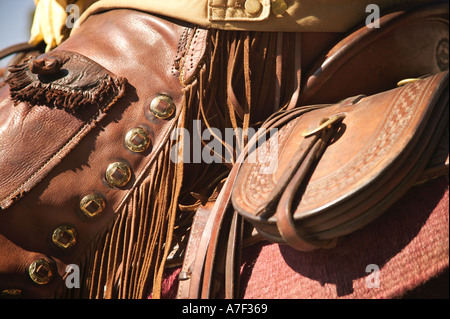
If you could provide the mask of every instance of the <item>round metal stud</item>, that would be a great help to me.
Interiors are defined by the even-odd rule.
[[[128,131],[125,137],[125,144],[128,149],[133,152],[139,153],[145,151],[150,145],[150,138],[148,132],[144,129],[140,127],[139,127],[131,129],[129,132]]]
[[[123,187],[129,182],[131,178],[131,171],[128,165],[122,162],[114,162],[108,166],[105,175],[106,180],[111,186],[116,187]]]
[[[87,195],[86,196],[82,198],[79,205],[80,209],[86,217],[90,218],[94,218],[100,215],[104,210],[106,206],[105,200],[104,200],[102,196],[96,193],[91,194]]]
[[[272,12],[276,15],[282,15],[287,9],[287,5],[285,1],[283,0],[272,0],[271,6],[272,10]]]
[[[55,245],[63,249],[67,249],[74,246],[77,242],[77,234],[76,230],[72,227],[67,225],[63,225],[55,229],[52,236],[52,240]]]
[[[175,111],[176,107],[175,104],[171,98],[165,95],[157,95],[151,102],[149,108],[153,115],[160,119],[167,119],[172,116]]]
[[[29,275],[33,282],[38,283],[36,284],[42,285],[47,284],[51,279],[53,275],[51,268],[50,262],[47,259],[43,258],[39,258],[31,263],[29,267]]]
[[[249,14],[254,15],[255,15],[261,10],[262,6],[259,0],[246,0],[244,5],[245,9]]]

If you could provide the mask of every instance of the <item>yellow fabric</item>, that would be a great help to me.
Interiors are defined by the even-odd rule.
[[[36,6],[29,43],[36,45],[43,41],[46,43],[46,51],[48,51],[60,44],[65,39],[69,33],[66,29],[66,21],[69,15],[66,9],[69,4],[76,4],[80,10],[80,13],[84,11],[93,3],[98,0],[79,0],[75,1],[67,0],[34,0]]]
[[[80,6],[80,13],[84,12],[78,20],[76,26],[84,22],[90,15],[117,8],[135,9],[192,23],[203,27],[230,30],[279,31],[312,32],[343,32],[347,31],[356,24],[363,21],[372,11],[366,12],[367,5],[376,4],[382,10],[395,5],[406,3],[426,2],[432,0],[131,0],[78,0],[69,2],[74,3]],[[31,42],[35,43],[44,39],[50,49],[60,43],[64,37],[61,32],[68,15],[65,10],[68,0],[35,0],[37,4],[35,19],[33,25]],[[283,1],[286,9],[282,14],[275,14]],[[72,28],[72,33],[76,32],[76,28]]]
[[[35,0],[36,8],[33,23],[31,30],[31,35],[29,43],[38,45],[43,39],[47,45],[47,50],[48,50],[60,43],[63,39],[63,35],[61,33],[61,28],[65,22],[65,5],[62,5],[54,0]]]

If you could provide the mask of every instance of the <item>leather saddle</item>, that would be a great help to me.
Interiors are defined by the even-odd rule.
[[[234,297],[238,290],[239,254],[244,245],[254,243],[249,232],[245,233],[245,225],[254,227],[260,240],[267,240],[274,243],[286,244],[299,251],[309,251],[321,248],[330,249],[337,245],[340,238],[363,228],[381,215],[398,200],[414,185],[448,174],[448,71],[409,82],[397,88],[369,96],[361,95],[345,99],[337,104],[328,104],[300,107],[276,113],[266,122],[250,142],[232,171],[214,206],[202,207],[198,210],[188,249],[197,248],[197,254],[186,258],[180,277],[179,297],[191,298]],[[217,276],[223,276],[223,283],[217,283]]]
[[[286,243],[299,250],[307,251],[317,248],[334,247],[336,239],[363,227],[379,216],[396,201],[421,177],[444,131],[448,126],[448,71],[416,81],[401,87],[370,96],[357,96],[346,99],[339,104],[299,108],[278,116],[267,129],[277,129],[277,133],[248,155],[237,176],[232,195],[232,203],[235,210],[254,226],[263,237],[273,242]],[[446,173],[444,164],[442,173]]]
[[[444,18],[438,5],[424,10],[409,10],[384,15],[381,19],[381,30],[374,30],[359,25],[330,49],[306,73],[306,80],[299,97],[298,107],[272,114],[244,150],[231,171],[214,205],[200,207],[193,223],[191,237],[186,250],[192,252],[186,257],[179,276],[178,298],[234,298],[239,294],[240,254],[244,246],[253,244],[255,240],[267,240],[274,243],[287,244],[300,251],[334,247],[341,237],[363,228],[382,214],[414,185],[448,174],[448,70],[448,64],[443,59],[448,33],[433,23],[431,16]],[[412,58],[408,51],[411,47],[411,37],[421,37],[412,43],[423,43],[423,50]],[[428,37],[422,38],[418,29],[428,33]]]

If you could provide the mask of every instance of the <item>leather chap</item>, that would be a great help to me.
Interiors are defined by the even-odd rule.
[[[116,247],[130,245],[129,240],[137,241],[137,230],[112,231],[117,222],[138,199],[139,189],[150,176],[177,174],[160,165],[166,156],[171,131],[177,124],[183,109],[183,85],[179,79],[179,70],[174,68],[174,59],[188,48],[192,27],[163,20],[138,11],[115,10],[98,14],[89,18],[73,36],[53,51],[26,62],[21,69],[11,73],[0,93],[0,152],[2,160],[0,167],[1,210],[0,218],[0,293],[5,297],[43,298],[69,296],[104,298],[115,296],[116,278],[120,278],[125,257],[113,254]],[[67,265],[79,266],[82,284],[80,289],[66,290],[65,279],[72,274]],[[110,83],[101,83],[104,76],[117,80],[119,91],[107,93],[101,90],[111,88]],[[91,265],[97,261],[108,257],[112,260],[102,266],[101,273]],[[162,183],[149,188],[178,192],[171,185]],[[158,270],[158,263],[153,260],[150,266]],[[190,73],[195,72],[195,62],[193,58]],[[164,214],[170,215],[168,207],[161,208]],[[109,238],[113,234],[130,238]],[[85,93],[85,103],[81,103],[83,98],[77,92]],[[68,110],[67,105],[76,105],[77,109]],[[141,290],[148,294],[148,283]],[[173,175],[172,180],[177,186],[177,177]],[[163,217],[162,223],[171,224]],[[89,285],[94,288],[82,288]]]

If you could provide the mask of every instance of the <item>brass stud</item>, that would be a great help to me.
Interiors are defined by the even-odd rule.
[[[48,283],[51,279],[53,275],[50,264],[48,260],[44,258],[39,258],[31,263],[29,267],[29,275],[32,280],[36,283],[40,285],[43,285]]]
[[[255,15],[261,10],[262,6],[259,0],[246,0],[244,6],[246,11],[251,15]]]
[[[95,193],[87,195],[86,196],[82,198],[79,205],[80,209],[86,217],[91,218],[97,217],[100,214],[104,211],[106,204],[104,199],[98,194]]]
[[[139,153],[145,151],[150,145],[150,138],[148,132],[144,129],[140,127],[131,129],[126,135],[125,138],[125,144],[128,149],[133,152]]]
[[[165,95],[157,95],[151,102],[149,108],[150,110],[157,118],[162,119],[167,119],[172,116],[175,111],[175,104],[171,98]]]
[[[105,174],[106,180],[111,186],[116,187],[122,187],[124,186],[130,181],[131,177],[131,171],[128,165],[122,162],[115,162],[111,164],[110,164],[107,169]]]
[[[282,15],[287,9],[287,5],[285,1],[283,0],[272,0],[271,6],[272,10],[272,12],[276,15]]]
[[[67,225],[63,225],[55,229],[52,236],[52,240],[54,244],[63,249],[67,249],[74,246],[76,244],[77,240],[77,234],[76,230],[72,227]]]

